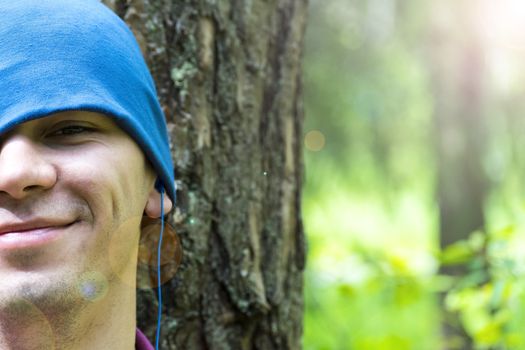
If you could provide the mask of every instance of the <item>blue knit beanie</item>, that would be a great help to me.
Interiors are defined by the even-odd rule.
[[[162,185],[171,199],[175,202],[174,171],[170,153],[165,119],[157,98],[155,86],[134,36],[125,23],[107,7],[96,0],[0,0],[0,134],[21,123],[65,110],[83,110],[103,113],[114,118],[119,126],[130,135],[141,148],[153,166],[158,176],[156,186],[158,190]]]

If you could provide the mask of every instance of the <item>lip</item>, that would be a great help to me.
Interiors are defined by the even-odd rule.
[[[34,222],[27,222],[2,226],[0,226],[0,250],[11,250],[33,248],[49,244],[59,239],[64,231],[77,222],[65,223],[58,223],[38,222]]]
[[[36,230],[53,227],[61,227],[69,225],[72,222],[59,221],[47,220],[43,220],[27,220],[22,222],[0,225],[0,235],[14,233],[20,233],[22,232]]]

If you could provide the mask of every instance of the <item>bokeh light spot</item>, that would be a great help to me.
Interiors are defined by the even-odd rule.
[[[317,152],[323,149],[325,145],[325,138],[324,134],[317,130],[312,130],[308,132],[307,132],[304,139],[305,145],[306,148],[311,151],[316,152]]]
[[[25,330],[26,334],[32,334],[37,343],[30,347],[32,349],[43,349],[56,350],[56,337],[48,317],[34,304],[30,301],[22,298],[12,304],[8,311],[4,310],[3,316],[3,320],[9,323],[10,320],[18,319],[18,321],[10,323],[7,329],[8,329],[12,326],[19,330],[21,329]],[[25,315],[24,316],[20,318],[21,315]]]
[[[145,218],[141,224],[141,236],[139,246],[137,272],[137,288],[144,289],[149,289],[157,286],[157,275],[158,247],[161,225],[160,220]],[[173,278],[182,260],[182,247],[178,237],[174,229],[169,223],[165,222],[162,244],[160,265],[161,273],[161,284],[164,284]],[[191,217],[190,220],[195,220]]]
[[[78,287],[78,291],[83,298],[90,301],[96,301],[102,298],[107,294],[108,288],[108,282],[106,278],[102,273],[96,271],[92,271],[86,273],[82,275],[79,281]]]

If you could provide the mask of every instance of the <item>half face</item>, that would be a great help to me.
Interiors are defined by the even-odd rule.
[[[137,144],[109,118],[101,114],[81,111],[59,113],[21,124],[0,137],[0,306],[21,297],[40,304],[69,299],[74,295],[85,294],[86,299],[95,296],[101,283],[110,286],[120,279],[127,279],[127,283],[134,283],[141,218],[145,210],[159,207],[153,200],[155,175]],[[99,287],[88,282],[98,279]]]

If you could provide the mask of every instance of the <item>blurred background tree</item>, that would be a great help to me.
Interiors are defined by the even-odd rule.
[[[521,252],[525,248],[524,215],[525,137],[525,120],[520,112],[524,109],[525,2],[517,0],[445,0],[424,2],[415,0],[311,0],[306,38],[305,73],[305,144],[306,182],[304,204],[305,225],[309,240],[309,257],[306,276],[306,312],[304,345],[306,349],[525,349],[525,340],[518,330],[525,327],[523,298],[525,261]]]

